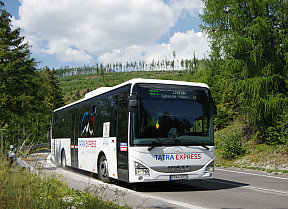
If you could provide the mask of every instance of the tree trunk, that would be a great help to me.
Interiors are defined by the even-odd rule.
[[[1,128],[1,149],[0,147],[1,151],[0,150],[1,154],[3,154],[4,146],[4,129]]]
[[[26,124],[24,122],[23,127],[23,140],[25,143],[26,139]]]

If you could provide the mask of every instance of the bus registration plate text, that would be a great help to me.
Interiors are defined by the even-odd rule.
[[[188,175],[170,175],[170,179],[171,181],[176,180],[188,180]]]

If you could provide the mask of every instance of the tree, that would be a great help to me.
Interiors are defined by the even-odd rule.
[[[0,3],[0,46],[1,50],[0,59],[0,106],[1,110],[0,115],[0,123],[1,127],[8,123],[12,115],[21,116],[30,108],[34,100],[35,92],[38,86],[33,82],[33,78],[35,75],[36,70],[34,66],[36,65],[34,59],[30,57],[29,45],[23,42],[25,38],[20,36],[20,28],[12,30],[10,17],[12,16],[4,9],[3,10],[4,4],[1,0]],[[4,141],[3,132],[2,130],[1,143],[1,152],[3,152]]]
[[[267,128],[275,125],[274,120],[276,115],[281,114],[286,102],[284,98],[287,98],[287,81],[288,59],[288,5],[287,1],[277,0],[252,0],[248,1],[228,0],[223,1],[207,0],[203,0],[205,6],[204,13],[201,17],[204,23],[203,30],[208,33],[211,43],[212,50],[211,59],[221,75],[217,88],[223,92],[221,101],[231,108],[236,112],[240,112],[248,118],[251,124],[253,124],[257,127],[260,134],[265,138]]]
[[[103,81],[103,85],[105,85],[105,79],[104,81],[105,73],[105,69],[102,63],[100,65],[100,70],[99,68],[100,72],[101,77],[102,75]]]
[[[40,75],[40,80],[42,93],[43,93],[41,97],[43,97],[46,108],[49,107],[50,112],[51,111],[64,105],[63,97],[61,87],[60,89],[60,84],[59,79],[58,81],[56,77],[56,73],[55,69],[51,70],[46,66],[44,69],[39,71]]]
[[[0,22],[0,45],[1,49],[0,60],[0,107],[1,151],[3,152],[4,145],[9,145],[11,144],[18,145],[24,142],[31,142],[35,139],[39,142],[46,141],[49,134],[51,117],[53,109],[60,107],[64,104],[61,90],[59,86],[59,82],[56,78],[56,71],[48,68],[37,70],[35,60],[30,57],[30,52],[28,43],[24,43],[24,37],[20,37],[20,28],[13,30],[11,28],[10,14],[3,9],[4,5],[0,0],[1,11]],[[69,74],[69,68],[65,67],[62,73]],[[4,136],[10,139],[4,142]]]
[[[172,53],[173,57],[173,61],[171,63],[172,68],[173,66],[173,74],[174,76],[175,65],[175,61],[176,53],[174,49]]]

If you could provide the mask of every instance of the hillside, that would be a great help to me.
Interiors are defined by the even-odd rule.
[[[89,92],[96,89],[100,87],[109,86],[114,86],[134,78],[158,79],[171,80],[196,81],[192,80],[191,76],[186,76],[190,74],[185,71],[144,71],[146,72],[140,71],[135,71],[133,72],[117,72],[105,73],[104,77],[99,74],[82,75],[78,75],[63,77],[59,77],[60,85],[63,91],[65,104],[68,104],[79,99],[84,97],[85,93]]]

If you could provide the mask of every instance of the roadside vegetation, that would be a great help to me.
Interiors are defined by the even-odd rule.
[[[1,208],[78,208],[118,208],[128,208],[128,206],[120,206],[115,203],[116,198],[113,203],[113,198],[109,201],[102,199],[103,193],[103,189],[96,188],[88,188],[84,191],[77,190],[69,188],[63,181],[63,177],[59,176],[40,176],[30,172],[26,169],[23,169],[13,163],[11,167],[5,155],[0,155],[0,202]]]

